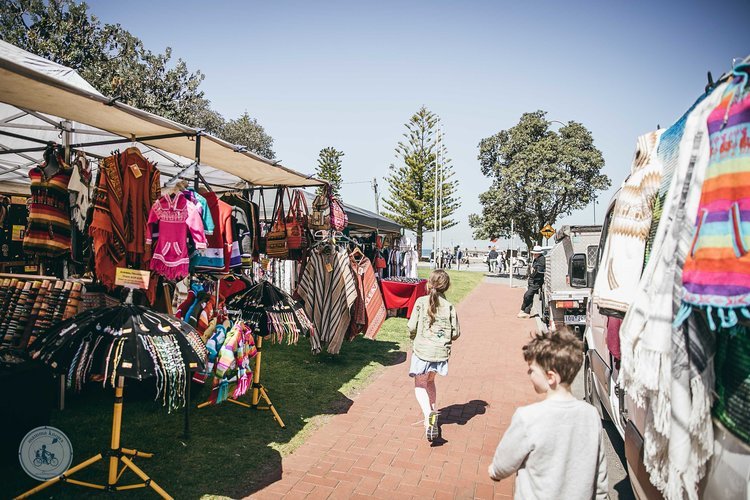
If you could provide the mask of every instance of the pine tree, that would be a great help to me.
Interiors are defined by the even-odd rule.
[[[434,208],[436,163],[439,151],[442,179],[437,192],[442,192],[442,212],[438,214],[438,226],[441,218],[444,230],[458,224],[451,217],[460,206],[456,193],[458,181],[453,179],[454,173],[441,133],[437,128],[438,117],[423,106],[410,119],[406,124],[407,132],[403,134],[406,140],[398,143],[395,153],[401,164],[390,166],[390,173],[386,179],[389,184],[389,198],[383,199],[387,211],[385,215],[417,234],[417,254],[421,255],[424,231],[434,231],[435,206]]]
[[[319,152],[318,164],[316,168],[316,176],[320,179],[328,181],[330,185],[331,191],[334,197],[340,200],[340,193],[342,181],[341,171],[342,165],[341,159],[345,154],[333,147],[326,147]],[[319,188],[319,195],[323,188]]]

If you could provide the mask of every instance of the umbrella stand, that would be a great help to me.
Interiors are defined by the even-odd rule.
[[[173,499],[170,495],[156,483],[140,468],[134,464],[132,458],[138,457],[149,458],[154,454],[120,447],[120,437],[122,418],[124,376],[118,376],[115,397],[111,441],[110,448],[67,470],[64,474],[51,479],[20,495],[16,499],[27,498],[48,487],[58,482],[75,484],[81,486],[110,492],[150,487],[164,499]],[[71,479],[71,475],[97,462],[105,457],[109,457],[109,466],[107,484],[103,485]],[[129,468],[144,481],[140,483],[118,486],[117,483],[126,468]],[[122,469],[118,471],[120,460],[124,464]]]
[[[270,410],[275,420],[281,428],[287,428],[270,399],[265,388],[260,382],[261,364],[263,337],[258,336],[256,343],[257,353],[255,359],[255,363],[253,375],[252,394],[251,404],[246,403],[229,397],[227,401],[240,406],[257,410]],[[198,408],[208,407],[211,403],[207,401],[198,405]],[[261,396],[268,406],[263,407],[259,406]]]

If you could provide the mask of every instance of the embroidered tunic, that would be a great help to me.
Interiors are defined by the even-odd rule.
[[[200,214],[195,205],[187,200],[183,194],[164,195],[154,203],[149,215],[147,228],[146,243],[151,244],[154,226],[158,226],[159,237],[153,251],[150,269],[172,280],[180,280],[189,274],[189,255],[187,245],[187,235],[189,230],[197,249],[206,249],[206,239]]]
[[[310,337],[313,353],[319,353],[323,344],[327,344],[327,353],[338,354],[350,324],[352,307],[355,303],[357,296],[355,281],[351,269],[347,251],[326,251],[319,249],[311,251],[296,293],[304,300],[304,311],[314,324],[314,331]]]
[[[70,251],[71,239],[70,209],[69,196],[67,189],[70,181],[72,170],[61,166],[50,178],[46,177],[41,167],[35,167],[29,172],[31,196],[29,200],[29,216],[23,243],[23,249],[25,253],[53,257],[59,256]]]

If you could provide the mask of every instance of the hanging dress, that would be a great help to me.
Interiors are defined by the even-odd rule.
[[[40,166],[35,167],[29,172],[31,196],[28,202],[29,213],[27,225],[23,241],[23,249],[26,254],[50,257],[60,256],[70,251],[71,245],[70,198],[68,187],[73,170],[60,163],[60,168],[48,178]]]
[[[189,232],[197,249],[206,249],[206,238],[201,217],[195,205],[187,200],[185,196],[179,193],[169,195],[165,195],[155,202],[150,212],[147,224],[146,243],[151,244],[153,232],[158,228],[159,236],[151,258],[150,269],[170,280],[181,280],[189,274],[189,266],[190,260],[187,245],[187,237]]]

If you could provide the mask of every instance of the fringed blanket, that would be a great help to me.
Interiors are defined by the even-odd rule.
[[[697,212],[700,190],[709,156],[708,132],[705,119],[721,99],[722,85],[687,114],[677,154],[672,181],[666,197],[660,222],[653,241],[653,250],[620,331],[622,356],[621,385],[639,407],[648,408],[644,434],[644,462],[652,483],[669,499],[698,498],[697,485],[702,477],[713,446],[713,432],[710,415],[710,381],[706,377],[710,372],[711,353],[702,341],[700,326],[692,323],[689,344],[683,332],[672,327],[680,295],[680,268],[690,245],[692,220]],[[686,370],[686,364],[695,360],[701,361],[692,365],[704,367],[703,376],[693,377],[691,370]],[[671,164],[675,158],[673,149],[666,149],[661,159]],[[675,125],[677,134],[683,126],[681,119]],[[689,358],[685,353],[691,349]]]
[[[594,303],[601,309],[625,313],[628,309],[641,274],[633,271],[642,269],[646,242],[650,226],[654,195],[658,192],[661,176],[661,164],[656,157],[656,149],[661,131],[655,131],[639,137],[629,176],[625,181],[616,202],[608,236],[594,289]]]

